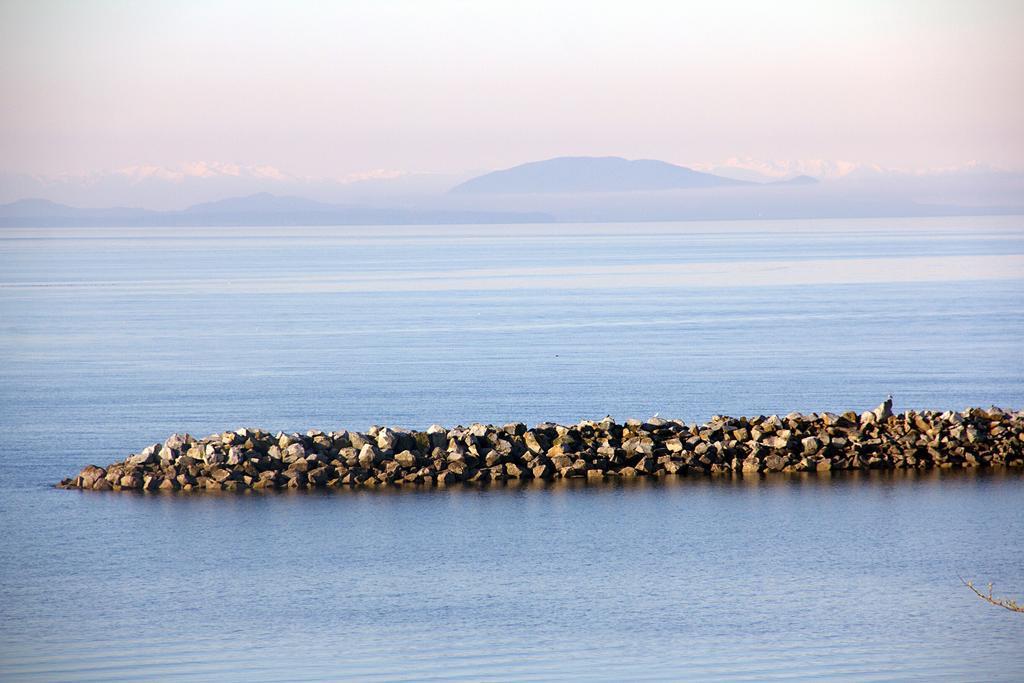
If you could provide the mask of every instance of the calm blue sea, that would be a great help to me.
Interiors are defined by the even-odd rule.
[[[982,603],[959,584],[958,573],[1021,601],[1024,590],[1024,475],[883,475],[668,482],[656,485],[323,494],[154,496],[56,491],[50,485],[89,463],[104,465],[178,430],[200,435],[248,425],[288,431],[440,424],[666,416],[702,421],[713,415],[872,408],[891,392],[897,410],[990,405],[1024,409],[1024,217],[503,226],[153,229],[2,229],[0,240],[0,680],[740,680],[793,679],[1018,681],[1024,679],[1024,617]]]

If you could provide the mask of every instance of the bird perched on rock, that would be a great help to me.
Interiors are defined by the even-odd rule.
[[[893,398],[891,394],[889,394],[884,402],[881,404],[873,411],[876,417],[880,421],[885,420],[892,416],[892,412]]]

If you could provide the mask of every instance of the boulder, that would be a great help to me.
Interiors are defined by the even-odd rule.
[[[443,426],[436,424],[432,424],[426,431],[431,448],[446,448],[448,443],[448,436],[447,431]]]
[[[462,480],[461,475],[450,470],[446,470],[438,474],[437,479],[437,484],[441,486],[447,486],[458,483]]]
[[[185,449],[194,442],[193,438],[188,434],[179,434],[175,433],[166,439],[163,445],[167,448],[180,451]]]
[[[811,436],[801,439],[802,452],[805,454],[813,454],[818,452],[822,446],[821,441],[816,437]]]
[[[210,466],[224,464],[227,460],[227,456],[225,452],[216,448],[213,444],[209,444],[205,447],[204,454],[204,460],[206,464]]]
[[[79,474],[75,483],[77,487],[85,489],[93,489],[98,481],[106,481],[105,479],[107,472],[105,469],[94,465],[88,465]]]
[[[634,467],[636,471],[646,474],[653,474],[658,468],[658,464],[655,458],[650,455],[648,455],[641,458]]]
[[[157,447],[153,446],[149,446],[137,455],[130,456],[124,461],[127,466],[140,467],[157,463],[159,459]]]
[[[684,463],[676,461],[669,461],[664,464],[665,473],[672,475],[677,475],[686,474],[687,470],[687,467]]]
[[[360,466],[368,468],[379,464],[383,459],[380,453],[375,446],[369,443],[364,443],[359,452],[358,461]]]
[[[555,469],[550,460],[537,465],[532,468],[531,472],[534,478],[539,479],[548,480],[554,477]]]
[[[234,473],[231,469],[217,467],[219,468],[212,468],[209,473],[210,478],[219,483],[222,483],[232,478],[233,478]]]
[[[523,442],[527,449],[535,453],[545,453],[548,449],[545,438],[532,431],[526,431],[523,436]]]
[[[415,454],[408,450],[405,450],[395,455],[394,460],[401,466],[407,468],[414,468],[417,464],[418,460]]]
[[[121,477],[118,484],[124,489],[134,490],[143,488],[144,481],[143,476],[136,472],[132,472]]]
[[[397,433],[388,428],[383,428],[377,433],[376,441],[378,448],[383,451],[392,450],[396,447],[399,439]]]
[[[227,456],[226,464],[232,466],[236,466],[240,464],[245,460],[244,449],[239,446],[232,446],[229,450]]]

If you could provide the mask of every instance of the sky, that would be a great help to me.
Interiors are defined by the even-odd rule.
[[[374,172],[457,173],[498,168],[560,155],[615,155],[699,166],[734,158],[766,160],[843,160],[909,170],[979,164],[1018,170],[1024,163],[1024,2],[991,0],[703,2],[509,2],[399,1],[351,2],[0,0],[0,172],[56,175],[138,166],[174,166],[201,161],[280,169],[304,176],[339,178]]]

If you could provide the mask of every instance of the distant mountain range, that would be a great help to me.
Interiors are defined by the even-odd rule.
[[[724,177],[656,160],[629,160],[618,157],[560,157],[519,165],[508,169],[491,172],[465,181],[449,191],[454,194],[530,194],[553,193],[595,193],[649,191],[742,186],[756,183]]]
[[[822,183],[807,174],[780,180],[765,175],[734,178],[654,160],[631,160],[615,157],[559,157],[480,175],[461,182],[466,176],[444,183],[437,176],[378,178],[343,185],[351,194],[337,196],[330,187],[272,173],[212,173],[204,166],[200,175],[163,176],[147,172],[140,184],[123,187],[115,195],[104,194],[105,182],[81,185],[71,200],[24,199],[0,206],[0,227],[71,226],[229,226],[475,224],[542,222],[652,221],[935,216],[1024,213],[1024,173],[980,169],[933,174],[854,173]],[[157,188],[163,196],[176,195],[175,207],[203,182],[213,182],[185,209],[105,208],[76,208],[73,204],[100,206],[121,201],[122,196],[144,205],[147,191]],[[10,185],[0,175],[0,186],[11,199],[15,188],[37,188],[41,197],[61,196],[58,191],[72,185]],[[240,192],[254,177],[272,190]],[[241,185],[220,185],[228,179]],[[229,198],[205,201],[210,196]]]
[[[554,220],[551,215],[539,212],[491,211],[476,210],[383,208],[330,204],[302,198],[276,196],[266,192],[252,195],[199,204],[180,211],[158,211],[122,207],[106,208],[77,208],[41,199],[26,199],[0,206],[0,227],[101,226],[107,227],[150,226],[376,225],[426,224],[468,224],[542,222]]]

